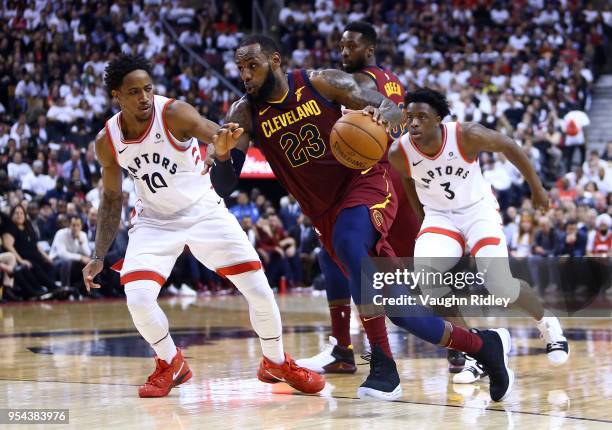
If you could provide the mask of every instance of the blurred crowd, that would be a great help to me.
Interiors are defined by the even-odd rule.
[[[123,295],[114,266],[119,263],[126,249],[130,212],[135,203],[134,185],[127,175],[124,180],[124,203],[119,234],[105,260],[101,291],[85,292],[79,270],[88,262],[93,249],[101,187],[92,141],[106,119],[118,110],[103,85],[104,67],[119,51],[142,54],[152,61],[156,93],[188,101],[209,119],[220,122],[236,96],[219,82],[224,77],[240,88],[239,75],[233,60],[233,51],[242,36],[243,19],[236,2],[212,0],[198,2],[151,0],[126,2],[114,1],[94,2],[0,1],[0,233],[3,241],[0,256],[4,299],[16,300]],[[504,212],[509,247],[517,257],[541,254],[543,248],[551,255],[589,255],[610,247],[609,219],[602,215],[610,212],[612,142],[601,152],[591,151],[588,136],[591,87],[607,61],[605,54],[612,32],[612,7],[597,11],[586,1],[509,1],[467,0],[424,2],[415,0],[359,2],[319,0],[287,3],[279,12],[277,29],[286,68],[340,66],[338,43],[345,23],[362,18],[374,23],[379,35],[377,61],[397,74],[408,89],[425,85],[444,91],[451,103],[454,120],[479,122],[512,136],[522,147],[550,191],[554,207],[544,218],[532,211],[525,182],[505,158],[483,153],[481,161],[487,179],[492,183]],[[281,287],[306,286],[316,283],[318,242],[310,222],[290,195],[273,204],[265,197],[266,189],[240,193],[227,203],[261,256],[272,285]],[[198,263],[186,250],[179,260],[164,292],[186,295],[231,291],[227,282]],[[210,64],[218,74],[202,68],[180,45],[190,48]],[[544,233],[547,219],[554,234]],[[168,28],[177,33],[178,43],[169,35]],[[542,235],[554,243],[541,246]]]

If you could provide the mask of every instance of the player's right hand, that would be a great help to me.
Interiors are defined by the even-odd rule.
[[[215,153],[215,158],[222,160],[226,160],[229,156],[229,152],[237,145],[239,137],[243,134],[244,130],[235,123],[228,123],[219,129],[213,138],[213,142]]]
[[[103,261],[99,259],[93,259],[86,265],[82,271],[84,283],[88,292],[93,288],[101,288],[101,285],[94,282],[94,278],[102,271],[103,267]]]

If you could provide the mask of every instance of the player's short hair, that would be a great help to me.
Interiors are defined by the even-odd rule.
[[[415,89],[417,90],[405,94],[405,106],[407,106],[411,103],[425,103],[431,105],[441,118],[443,118],[450,114],[450,106],[445,96],[441,93],[426,87]]]
[[[108,91],[117,90],[122,84],[125,76],[135,70],[143,70],[150,75],[152,67],[150,62],[142,56],[134,56],[125,54],[121,54],[110,62],[105,69],[104,81]]]
[[[364,21],[353,21],[346,25],[343,32],[347,31],[360,33],[364,39],[372,45],[377,45],[377,33],[375,29],[371,24]]]
[[[255,44],[259,44],[261,48],[261,51],[267,55],[270,55],[276,52],[280,54],[280,49],[278,45],[275,40],[270,37],[264,35],[258,34],[254,34],[246,37],[241,40],[238,45],[238,48],[246,46]]]

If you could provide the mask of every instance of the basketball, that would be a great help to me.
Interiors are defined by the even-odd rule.
[[[351,112],[341,117],[335,124],[330,133],[330,142],[332,152],[337,160],[345,166],[354,169],[366,169],[374,165],[381,159],[387,148],[388,136],[384,126],[380,125],[373,121],[371,116],[365,115],[361,112]]]

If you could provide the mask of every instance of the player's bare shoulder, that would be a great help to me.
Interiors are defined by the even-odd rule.
[[[247,96],[243,96],[232,104],[229,110],[226,118],[226,122],[233,122],[238,123],[240,127],[244,128],[245,133],[252,133],[252,117],[253,113],[252,109],[254,108],[251,102]]]
[[[103,127],[96,136],[95,141],[95,150],[96,156],[102,167],[108,166],[110,164],[117,163],[113,155],[111,146],[112,144],[107,135],[106,127]]]

